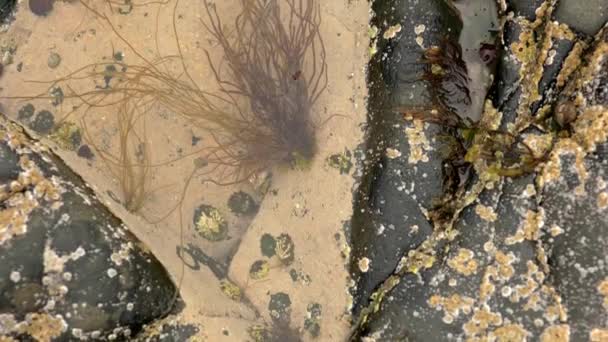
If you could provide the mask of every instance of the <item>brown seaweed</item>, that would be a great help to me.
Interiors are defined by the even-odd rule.
[[[138,61],[127,63],[119,59],[86,65],[63,77],[48,82],[48,89],[40,95],[20,98],[25,99],[49,99],[48,90],[63,84],[66,100],[72,100],[76,103],[61,119],[65,120],[74,115],[79,115],[88,141],[111,167],[114,175],[120,182],[126,207],[131,210],[139,210],[149,192],[148,185],[152,168],[169,164],[177,159],[152,164],[147,149],[141,160],[135,155],[134,147],[145,146],[145,132],[141,131],[145,117],[150,113],[162,111],[182,117],[193,126],[206,131],[213,141],[211,145],[183,157],[195,155],[205,160],[208,165],[203,169],[195,169],[186,184],[195,176],[216,184],[225,185],[246,181],[261,171],[283,164],[301,164],[312,159],[316,152],[315,131],[312,108],[327,85],[327,70],[324,45],[319,32],[320,8],[314,0],[286,0],[284,12],[277,1],[241,1],[241,11],[234,21],[234,30],[225,31],[214,4],[205,1],[202,6],[208,18],[200,22],[221,46],[227,68],[214,64],[208,52],[206,53],[220,90],[216,92],[205,91],[191,76],[184,56],[176,24],[178,0],[173,10],[173,27],[178,53],[164,56],[157,49],[156,56],[150,58],[139,51],[120,33],[111,20],[111,15],[99,8],[104,6],[114,13],[120,10],[121,6],[143,6],[151,3],[163,5],[169,1],[161,1],[138,3],[107,0],[102,4],[81,0],[81,4],[112,29],[115,34],[135,55]],[[102,151],[94,137],[88,133],[87,118],[102,111],[115,113],[119,134],[119,152],[115,155]],[[70,83],[95,80],[97,85],[94,89],[81,91]]]
[[[204,2],[204,7],[209,22],[201,21],[223,49],[228,68],[227,77],[220,72],[220,68],[207,56],[215,76],[220,85],[224,100],[238,112],[239,120],[233,120],[233,126],[225,130],[231,137],[217,137],[226,147],[218,157],[255,172],[265,168],[269,164],[288,163],[292,164],[312,159],[316,151],[314,125],[311,116],[312,107],[327,86],[327,70],[324,45],[319,33],[320,9],[314,0],[286,0],[289,14],[285,20],[277,0],[257,0],[251,1],[241,0],[242,11],[235,19],[232,40],[223,28],[215,4]],[[246,107],[240,104],[239,98],[248,99]],[[236,181],[243,180],[237,175]]]

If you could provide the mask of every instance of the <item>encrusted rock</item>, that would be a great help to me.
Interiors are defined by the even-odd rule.
[[[142,326],[166,314],[171,308],[176,289],[170,277],[155,257],[145,250],[119,219],[110,212],[96,197],[92,190],[57,157],[42,144],[32,139],[16,124],[1,117],[0,122],[0,224],[0,320],[0,338],[24,340],[30,337],[42,341],[70,341],[76,338],[128,338],[140,330]]]

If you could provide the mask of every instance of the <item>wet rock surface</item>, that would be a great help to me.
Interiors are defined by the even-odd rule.
[[[474,170],[449,199],[428,211],[427,224],[430,228],[423,241],[413,248],[404,248],[396,267],[373,292],[370,305],[355,312],[361,312],[351,341],[411,340],[415,341],[476,340],[604,341],[608,336],[607,323],[608,274],[607,265],[608,187],[606,182],[608,135],[608,28],[604,27],[593,39],[554,20],[555,1],[530,2],[513,1],[506,10],[516,13],[505,18],[501,37],[504,42],[493,87],[480,122],[475,124],[476,134],[463,145],[468,149],[464,158]],[[370,108],[374,108],[373,82],[377,82],[373,59],[370,63]],[[382,239],[378,242],[370,238],[366,242],[371,250],[385,247]],[[400,1],[389,1],[398,10],[413,11],[415,6],[404,6]],[[451,217],[433,215],[447,206]],[[472,128],[466,125],[456,130],[455,137]]]
[[[592,35],[600,29],[608,19],[608,4],[603,0],[588,0],[583,2],[575,0],[562,0],[558,3],[555,15],[557,20],[567,23],[574,29],[589,35]]]
[[[0,22],[4,21],[10,14],[14,9],[15,5],[17,4],[17,0],[0,0]]]
[[[171,309],[176,288],[162,265],[95,196],[93,192],[57,157],[42,144],[32,139],[16,124],[0,118],[0,339],[55,341],[70,341],[83,338],[124,340],[132,338],[144,325],[164,315]]]
[[[430,64],[425,64],[422,60],[428,47],[436,45],[446,49],[457,40],[462,24],[455,9],[443,1],[375,1],[372,7],[375,15],[371,25],[378,28],[374,43],[377,50],[370,61],[368,80],[370,90],[367,149],[363,178],[355,196],[351,233],[352,249],[350,270],[357,285],[354,294],[354,312],[358,313],[367,303],[370,295],[377,286],[392,273],[403,254],[419,245],[430,233],[432,229],[426,214],[443,192],[441,184],[443,163],[440,151],[445,142],[432,137],[447,135],[445,127],[435,124],[406,118],[409,110],[415,111],[433,106],[441,96],[422,79],[429,74]],[[457,89],[453,96],[467,96]],[[457,62],[462,60],[456,55]]]

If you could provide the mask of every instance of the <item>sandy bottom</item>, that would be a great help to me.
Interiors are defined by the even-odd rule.
[[[291,302],[291,327],[302,328],[313,304],[321,304],[319,340],[342,341],[349,332],[347,273],[341,252],[345,243],[343,224],[351,216],[354,166],[343,175],[327,161],[330,156],[348,151],[353,152],[361,142],[365,117],[365,70],[368,39],[368,5],[366,1],[337,0],[321,2],[322,18],[321,33],[326,46],[329,84],[314,108],[315,121],[321,123],[336,114],[317,130],[318,153],[307,170],[273,169],[269,190],[264,196],[254,182],[231,186],[218,186],[195,177],[188,185],[181,207],[171,212],[180,202],[186,182],[197,164],[197,151],[210,141],[209,136],[176,114],[151,106],[139,133],[148,150],[153,167],[149,170],[148,193],[141,209],[134,214],[125,210],[117,173],[97,155],[93,160],[82,159],[74,151],[58,145],[55,139],[42,138],[91,185],[108,205],[156,255],[181,286],[181,295],[186,305],[180,319],[200,326],[201,336],[213,341],[238,341],[248,339],[247,329],[253,325],[271,322],[268,307],[272,294],[287,293]],[[14,21],[0,35],[6,66],[0,80],[0,97],[46,95],[48,84],[26,82],[53,80],[63,77],[88,64],[110,61],[119,51],[127,64],[141,63],[141,56],[148,59],[175,54],[177,50],[172,22],[175,0],[169,0],[166,6],[150,3],[132,8],[127,14],[111,11],[100,1],[94,7],[105,14],[114,28],[79,3],[57,1],[52,12],[47,17],[36,17],[28,9],[27,1],[22,1]],[[68,99],[55,107],[50,99],[17,100],[4,98],[0,101],[2,112],[16,119],[18,110],[29,102],[38,110],[50,110],[59,121],[71,122],[81,127],[86,121],[87,131],[83,142],[107,153],[118,154],[118,135],[115,108],[107,107],[84,113],[80,110],[72,111],[74,102]],[[197,0],[180,0],[175,12],[177,32],[189,73],[202,88],[215,91],[217,87],[203,51],[208,50],[217,62],[222,58],[216,43],[201,25],[201,2]],[[216,242],[206,240],[194,229],[193,214],[203,204],[216,207],[227,222],[229,239]],[[268,258],[261,253],[260,240],[265,233],[276,237],[288,233],[294,244],[294,260],[287,266],[275,257]],[[239,190],[252,195],[260,206],[256,215],[235,216],[228,207],[228,198]],[[234,301],[221,290],[219,278],[205,265],[202,253],[227,270],[226,277],[241,289],[244,298]],[[266,261],[270,267],[268,274],[258,281],[251,278],[250,267],[258,260]],[[66,82],[74,90],[92,89],[101,82],[89,79]],[[221,15],[237,13],[239,1],[227,0],[218,5]],[[57,53],[62,59],[54,69],[49,66],[49,56]],[[303,329],[301,333],[308,340],[311,334]],[[228,19],[224,23],[229,28],[233,20]]]

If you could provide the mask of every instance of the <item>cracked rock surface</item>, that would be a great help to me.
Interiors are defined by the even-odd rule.
[[[555,20],[556,1],[514,2],[503,8],[502,31],[498,43],[502,45],[493,86],[489,93],[481,120],[473,126],[443,121],[440,126],[457,128],[448,132],[460,139],[473,128],[474,136],[463,144],[467,150],[463,159],[472,169],[456,190],[443,188],[444,199],[427,208],[425,238],[407,246],[396,239],[390,239],[399,258],[392,271],[383,270],[384,280],[375,286],[365,308],[354,306],[359,316],[351,341],[390,341],[397,340],[430,341],[456,340],[479,341],[493,340],[506,341],[603,341],[608,339],[608,276],[606,252],[608,248],[608,26],[591,38]],[[388,45],[378,48],[384,62],[370,61],[369,83],[376,84],[381,73],[373,73],[375,67],[388,70],[402,58]],[[389,15],[412,16],[425,5],[409,1],[394,1]],[[430,101],[426,118],[414,117],[411,122],[421,121],[426,125],[435,120],[432,111],[444,113],[440,103]],[[412,177],[404,187],[416,189],[409,196],[416,196],[428,190],[422,178]],[[352,243],[368,246],[367,250],[386,249],[382,240],[369,239]],[[369,282],[363,281],[355,270],[355,293],[368,293]],[[385,94],[393,89],[370,88],[370,107],[374,109],[374,91]],[[394,226],[401,230],[410,224],[400,216]],[[385,20],[387,13],[376,11],[373,22]],[[439,141],[437,133],[427,135],[428,141]],[[401,172],[399,167],[387,167],[384,172]],[[434,22],[436,26],[449,21],[448,16]],[[393,39],[412,40],[416,38],[405,35]],[[357,227],[355,220],[353,230],[368,229],[369,225]],[[406,148],[397,151],[406,156],[411,152]],[[370,273],[376,260],[370,258]],[[427,165],[437,161],[430,158]]]

